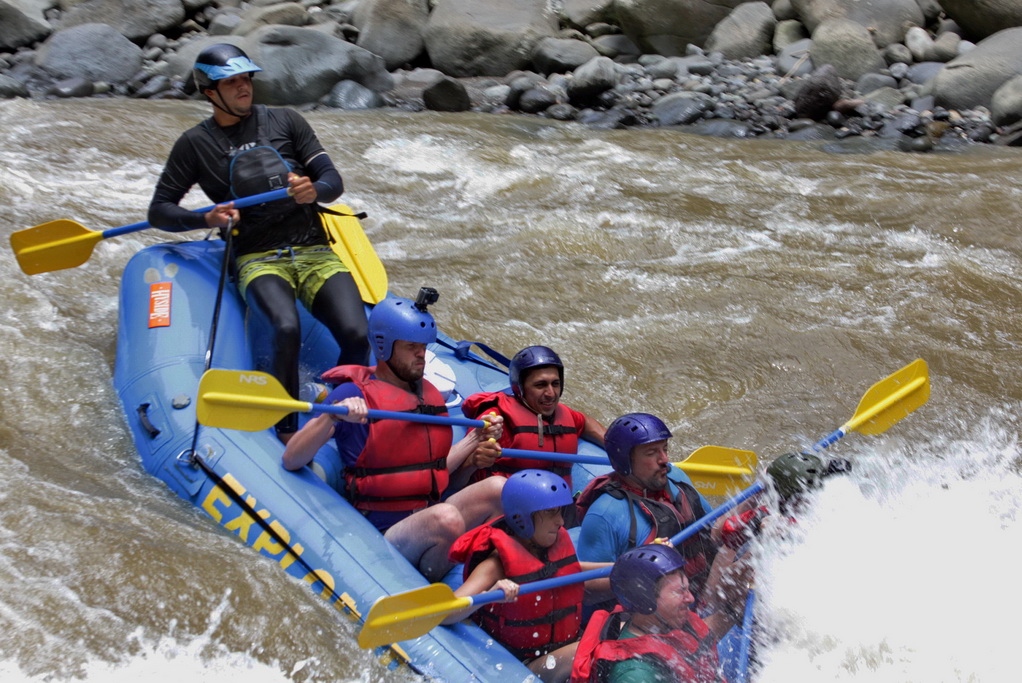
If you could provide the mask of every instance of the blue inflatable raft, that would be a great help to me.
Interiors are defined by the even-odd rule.
[[[155,245],[133,256],[122,276],[114,383],[145,469],[257,552],[278,563],[285,572],[303,581],[357,625],[378,598],[426,586],[428,582],[332,487],[341,473],[340,460],[332,443],[323,446],[311,467],[291,473],[281,466],[282,446],[271,429],[255,432],[200,427],[196,438],[197,387],[205,366],[224,245],[216,240]],[[450,627],[434,628],[428,635],[376,650],[389,667],[408,667],[430,679],[446,681],[534,681],[528,669],[479,628],[467,622]],[[428,354],[427,376],[445,393],[451,415],[460,415],[461,398],[476,392],[501,390],[509,384],[505,371],[472,352],[455,353],[457,344],[442,334]],[[236,370],[253,369],[253,351],[245,326],[245,307],[233,284],[227,283],[222,302],[210,366]],[[302,373],[310,380],[335,363],[339,349],[323,327],[303,311]],[[576,466],[574,477],[583,483],[603,468]],[[602,454],[600,449],[585,442],[583,452]],[[268,523],[260,526],[253,518],[253,511]],[[456,427],[456,439],[464,432]]]

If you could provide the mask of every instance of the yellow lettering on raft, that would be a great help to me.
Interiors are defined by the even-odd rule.
[[[239,536],[244,542],[248,543],[248,537],[249,531],[255,522],[254,518],[247,512],[243,511],[239,516],[223,525],[227,531],[237,531]],[[264,520],[270,518],[270,512],[264,509],[257,511],[258,516]],[[255,508],[256,500],[250,496],[245,499],[250,508]]]
[[[302,545],[297,543],[292,546],[293,553],[287,553],[280,559],[279,563],[282,568],[286,570],[294,561],[296,555],[299,556],[305,551]]]
[[[265,550],[269,555],[277,555],[285,551],[285,548],[274,540],[271,534],[267,531],[263,531],[252,546],[257,551],[261,551]],[[277,520],[273,520],[269,525],[285,543],[290,544],[290,534]]]
[[[333,576],[324,570],[320,569],[308,574],[302,579],[311,586],[318,581],[322,582],[326,588],[319,594],[322,598],[327,599],[333,594],[334,582]]]

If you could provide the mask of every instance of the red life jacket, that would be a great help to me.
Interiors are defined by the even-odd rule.
[[[463,401],[462,411],[465,416],[474,419],[493,408],[504,417],[504,431],[512,437],[509,443],[502,439],[502,445],[509,448],[573,454],[578,452],[578,432],[568,411],[559,403],[551,420],[547,420],[525,406],[515,397],[504,392],[474,394]],[[571,465],[534,459],[502,457],[490,468],[476,472],[474,479],[479,480],[491,474],[499,474],[506,477],[520,470],[532,468],[551,471],[566,479],[570,488],[571,484]],[[542,445],[540,445],[540,423],[542,423]]]
[[[618,639],[623,626],[624,612],[619,605],[613,612],[600,610],[593,614],[580,641],[573,663],[571,683],[602,683],[608,680],[614,663],[638,657],[657,663],[672,674],[672,680],[687,683],[706,683],[724,681],[718,670],[718,658],[715,639],[707,626],[694,612],[690,612],[688,623],[682,628],[663,634],[648,634],[632,638]]]
[[[377,511],[409,511],[424,508],[439,501],[450,480],[446,460],[453,439],[451,427],[444,425],[430,425],[394,420],[370,422],[367,441],[354,466],[345,469],[348,498],[357,509]],[[442,395],[426,380],[422,380],[422,398],[387,382],[370,377],[377,368],[349,365],[335,368],[323,374],[324,380],[334,383],[353,382],[362,392],[369,408],[382,410],[441,415],[448,415]]]
[[[487,604],[471,616],[484,629],[519,659],[528,660],[555,650],[576,640],[580,630],[584,584],[581,582],[519,597],[516,602]],[[515,537],[502,516],[490,523],[469,531],[457,540],[450,551],[450,558],[456,562],[464,562],[464,577],[468,577],[476,566],[497,550],[506,578],[520,584],[577,573],[581,570],[574,547],[566,530],[561,527],[555,544],[544,552],[545,558],[541,559],[531,554]]]
[[[628,543],[629,548],[647,544],[657,538],[673,537],[705,514],[697,491],[685,482],[672,481],[678,488],[678,493],[672,501],[667,488],[660,492],[660,499],[649,498],[649,492],[640,490],[630,484],[619,473],[614,472],[594,478],[576,500],[577,522],[581,524],[590,506],[603,494],[607,494],[618,500],[627,499],[631,522]],[[705,582],[716,551],[708,530],[704,529],[685,541],[678,549],[686,559],[684,570],[693,585],[693,593],[698,594]],[[647,539],[637,539],[636,507],[651,521],[652,529]]]

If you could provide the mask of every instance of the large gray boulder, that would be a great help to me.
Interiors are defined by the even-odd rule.
[[[605,22],[614,23],[614,10],[615,0],[564,0],[560,16],[569,24],[577,28],[582,29],[591,24],[599,22]]]
[[[777,22],[773,12],[766,2],[748,2],[737,7],[714,28],[706,43],[706,50],[721,53],[729,60],[751,59],[771,52],[773,37]]]
[[[125,37],[136,41],[144,39],[155,33],[170,29],[176,29],[185,18],[185,7],[180,0],[83,0],[70,6],[61,16],[60,27],[65,28],[86,24],[105,24],[114,28]]]
[[[810,50],[810,59],[817,68],[829,64],[834,66],[839,76],[851,80],[857,80],[866,73],[877,71],[886,67],[886,62],[865,27],[855,21],[848,19],[835,18],[826,20],[817,26],[812,35],[812,44]]]
[[[384,58],[387,70],[392,70],[412,61],[423,52],[425,45],[421,31],[428,21],[429,9],[427,0],[364,0],[358,6],[352,17],[352,23],[360,30],[356,45]]]
[[[947,63],[932,80],[932,92],[938,105],[953,109],[970,109],[979,106],[989,106],[993,95],[1005,82],[1022,72],[1022,26],[1001,31],[980,42],[969,52]]]
[[[646,53],[654,53],[669,56],[685,56],[688,44],[703,46],[716,25],[745,0],[615,0],[615,9],[617,20],[623,31]]]
[[[1009,80],[997,89],[992,97],[990,109],[992,122],[999,126],[1011,126],[1022,119],[1022,74]]]
[[[305,26],[311,24],[312,20],[308,12],[301,4],[286,2],[284,3],[275,3],[251,8],[244,12],[238,25],[232,30],[232,34],[245,36],[265,26],[272,25]]]
[[[35,64],[57,79],[81,78],[91,81],[103,81],[111,83],[122,83],[128,80],[142,68],[143,51],[114,28],[105,24],[85,24],[54,32],[39,48],[34,56]]]
[[[557,16],[550,10],[546,0],[438,0],[428,20],[424,36],[427,52],[434,67],[452,76],[501,76],[528,66],[535,46],[542,38],[555,36],[557,29]]]
[[[17,48],[30,45],[43,39],[50,34],[51,30],[42,13],[42,7],[18,0],[5,1],[0,0],[0,50],[16,50]]]
[[[293,105],[316,102],[329,93],[338,82],[349,79],[375,92],[384,92],[393,88],[393,79],[386,69],[383,59],[353,44],[311,28],[280,26],[267,26],[247,36],[241,46],[264,71],[254,80],[256,101],[271,105]]]
[[[567,73],[572,71],[596,57],[600,56],[597,50],[590,44],[580,40],[553,38],[544,38],[537,44],[532,57],[532,63],[536,70],[546,75],[553,73]]]
[[[917,0],[790,0],[793,8],[811,33],[823,22],[830,19],[847,19],[857,22],[868,30],[879,47],[885,47],[892,43],[901,42],[908,28],[913,25],[920,26],[925,25],[925,17]]]
[[[974,41],[981,40],[1003,29],[1022,26],[1022,3],[1017,0],[938,0],[947,15],[952,19],[966,32],[967,36]]]

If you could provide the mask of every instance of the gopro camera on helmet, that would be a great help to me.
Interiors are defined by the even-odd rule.
[[[421,287],[414,304],[417,309],[422,312],[426,312],[428,306],[438,302],[439,294],[435,288],[429,287]]]

